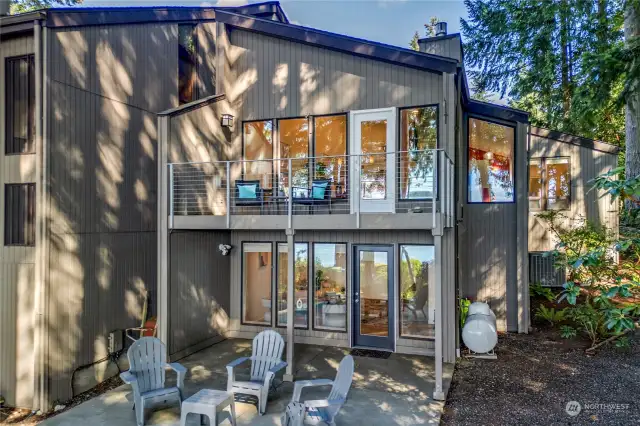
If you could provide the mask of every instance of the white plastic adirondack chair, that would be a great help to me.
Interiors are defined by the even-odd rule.
[[[278,333],[272,330],[265,330],[254,337],[252,345],[252,357],[247,357],[239,358],[227,365],[228,377],[227,392],[255,395],[258,399],[258,411],[260,415],[265,414],[268,394],[272,381],[276,373],[288,364],[281,360],[284,347],[284,340]],[[235,380],[234,368],[248,360],[251,361],[250,381],[239,381]]]
[[[322,379],[295,381],[292,402],[301,402],[300,399],[303,388],[315,386],[326,386],[331,385],[332,387],[327,399],[321,400],[310,400],[302,402],[305,407],[306,419],[315,424],[322,422],[332,426],[335,425],[335,418],[341,408],[345,402],[352,383],[354,368],[354,361],[351,355],[346,355],[340,363],[335,380]]]
[[[175,400],[181,405],[186,368],[177,363],[166,363],[166,347],[159,339],[152,337],[142,337],[131,345],[127,353],[130,369],[120,374],[121,379],[132,386],[137,425],[143,426],[145,410],[158,405],[163,405],[170,400]],[[165,370],[168,366],[177,373],[177,386],[165,388]]]

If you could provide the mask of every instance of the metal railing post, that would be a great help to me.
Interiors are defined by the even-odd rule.
[[[356,212],[357,214],[356,219],[356,223],[358,230],[360,227],[361,215],[360,211],[361,205],[360,206],[361,196],[361,165],[360,163],[362,160],[361,156],[355,156],[355,173],[357,176],[357,181],[356,192],[355,196],[357,197]]]
[[[174,167],[173,163],[168,165],[169,179],[169,228],[172,229],[174,228]]]
[[[453,161],[449,158],[448,162],[450,167],[449,175],[450,187],[449,211],[449,226],[452,227],[454,226],[454,220],[455,198],[455,170]]]
[[[443,171],[444,171],[442,179],[439,179],[438,183],[440,195],[440,211],[442,215],[446,215],[445,206],[445,198],[447,195],[447,188],[445,188],[446,180],[447,178],[445,164],[446,159],[444,150],[441,151],[439,156],[441,159],[440,163],[443,165]]]
[[[433,159],[433,167],[434,173],[433,171],[432,186],[432,228],[435,229],[436,227],[436,210],[437,198],[436,185],[438,169],[437,164],[437,155],[438,151],[433,149],[432,161]]]
[[[230,201],[230,162],[226,160],[226,225],[229,230],[230,227],[231,204]]]
[[[288,202],[288,229],[292,229],[292,200],[293,196],[292,175],[292,165],[291,158],[290,158],[286,161],[288,161],[288,187],[289,191]]]

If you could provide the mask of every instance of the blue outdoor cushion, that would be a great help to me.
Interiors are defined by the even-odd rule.
[[[320,200],[324,199],[325,195],[325,192],[327,188],[328,182],[323,182],[325,183],[313,183],[312,186],[312,198]]]
[[[256,193],[257,189],[257,185],[255,184],[245,184],[241,185],[238,185],[239,193],[239,199],[256,199],[257,197]]]

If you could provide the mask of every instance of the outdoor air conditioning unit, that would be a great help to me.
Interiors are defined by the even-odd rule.
[[[533,252],[529,254],[529,281],[531,284],[538,283],[546,287],[562,287],[566,280],[566,272],[563,268],[558,268],[554,265],[555,261],[555,256],[544,256],[544,252]]]

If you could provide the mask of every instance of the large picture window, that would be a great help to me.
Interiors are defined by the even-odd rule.
[[[294,308],[294,326],[300,328],[308,328],[308,298],[309,294],[308,277],[309,272],[308,255],[308,243],[295,243],[294,284],[295,293]],[[288,252],[288,245],[285,243],[278,243],[277,276],[277,287],[278,291],[277,298],[277,326],[287,326],[287,292],[289,259]]]
[[[331,193],[333,198],[346,198],[347,190],[348,164],[347,149],[347,118],[345,114],[337,115],[314,117],[314,156],[313,179],[329,179],[331,182]]]
[[[304,118],[278,120],[279,144],[279,153],[278,158],[285,159],[292,158],[291,165],[292,183],[294,187],[300,187],[306,189],[309,184],[309,130],[308,119]],[[284,189],[289,187],[288,178],[288,160],[280,161],[279,190],[284,191]]]
[[[272,188],[273,164],[273,123],[270,119],[263,121],[244,122],[243,126],[243,150],[244,164],[244,180],[259,180],[263,188]]]
[[[425,245],[400,245],[400,333],[401,337],[418,338],[434,338],[435,306],[435,288],[434,247]]]
[[[473,203],[514,202],[514,167],[515,133],[514,128],[475,118],[468,118],[468,202]]]
[[[6,59],[6,98],[5,102],[6,108],[6,154],[14,154],[35,153],[35,148],[34,138],[35,130],[34,110],[35,106],[35,64],[33,55],[23,57]]]
[[[242,322],[248,324],[271,325],[272,295],[272,243],[242,243]]]
[[[534,211],[545,210],[561,210],[570,208],[571,170],[569,157],[557,157],[553,158],[531,158],[529,164],[529,208]]]
[[[437,119],[438,111],[436,106],[401,109],[400,152],[400,199],[417,199],[432,198],[434,170],[433,164],[434,152],[425,150],[432,150],[437,148]]]
[[[347,254],[347,244],[319,243],[313,243],[314,267],[313,266],[314,281],[314,328],[326,330],[346,331],[347,321]]]

